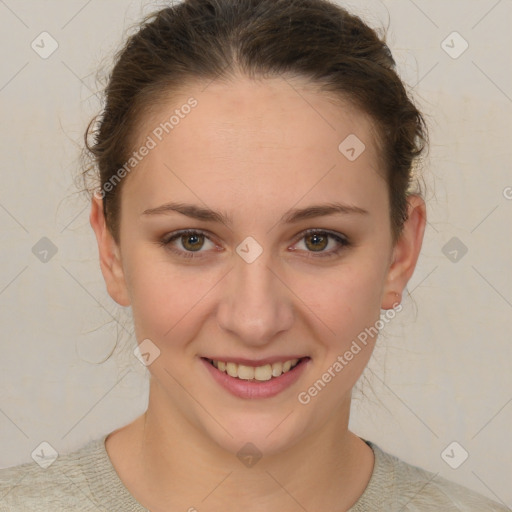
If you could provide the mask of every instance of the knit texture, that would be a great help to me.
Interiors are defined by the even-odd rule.
[[[35,463],[26,463],[0,470],[0,512],[56,512],[60,511],[73,512],[148,512],[129,492],[118,476],[105,448],[106,434],[100,438],[90,441],[80,449],[72,453],[60,455],[46,470]],[[411,465],[384,451],[372,442],[365,440],[375,453],[375,463],[371,478],[364,492],[348,512],[431,512],[435,511],[452,512],[510,512],[510,509],[466,488],[420,468]]]

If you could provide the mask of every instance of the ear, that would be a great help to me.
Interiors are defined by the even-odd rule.
[[[381,309],[392,309],[394,305],[401,302],[401,297],[402,293],[413,273],[417,262],[422,245],[426,221],[426,208],[424,200],[418,195],[415,194],[408,197],[408,217],[404,224],[402,232],[394,247],[390,265],[386,279],[384,288]]]
[[[100,266],[106,284],[107,290],[112,299],[122,306],[128,306],[131,304],[125,280],[122,266],[120,250],[107,227],[103,211],[103,200],[93,193],[90,216],[90,223],[95,233],[99,251]]]

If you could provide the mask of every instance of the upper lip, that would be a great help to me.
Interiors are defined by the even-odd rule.
[[[237,358],[238,357],[211,356],[213,357],[208,356],[202,357],[205,359],[213,360],[217,361],[230,362],[247,366],[254,367],[263,366],[267,364],[271,364],[279,362],[284,362],[289,360],[298,359],[309,358],[308,356],[300,355],[286,355],[282,356],[274,356],[261,359],[257,360],[249,359],[241,357]]]

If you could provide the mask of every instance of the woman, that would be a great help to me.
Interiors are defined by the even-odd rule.
[[[390,51],[373,30],[341,8],[324,0],[191,0],[163,9],[146,20],[120,53],[108,85],[104,112],[88,133],[101,184],[91,199],[90,221],[98,243],[101,268],[109,294],[119,305],[132,307],[139,357],[151,373],[148,410],[133,422],[52,463],[43,473],[26,464],[2,471],[0,510],[143,510],[352,511],[507,510],[483,496],[400,460],[348,430],[351,394],[375,347],[381,310],[394,313],[418,260],[426,221],[426,206],[419,191],[414,191],[411,169],[427,141],[424,121],[398,77]]]

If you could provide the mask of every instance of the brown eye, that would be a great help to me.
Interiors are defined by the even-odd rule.
[[[298,243],[299,245],[303,244],[304,248],[301,248],[301,251],[306,253],[307,257],[330,257],[337,256],[345,249],[351,246],[351,243],[345,235],[318,229],[311,229],[301,233]]]
[[[204,235],[200,233],[191,233],[189,234],[185,234],[181,235],[181,239],[182,245],[187,251],[197,251],[201,249],[204,243]]]
[[[305,235],[304,239],[306,240],[306,246],[313,251],[322,251],[326,248],[328,244],[329,238],[328,236],[322,236],[322,234],[316,233]],[[312,243],[307,243],[309,239]]]
[[[201,231],[193,230],[183,230],[178,232],[172,233],[161,239],[160,244],[174,253],[185,258],[199,258],[204,256],[205,249],[214,249],[215,245],[206,234]],[[209,243],[211,247],[207,247]]]

